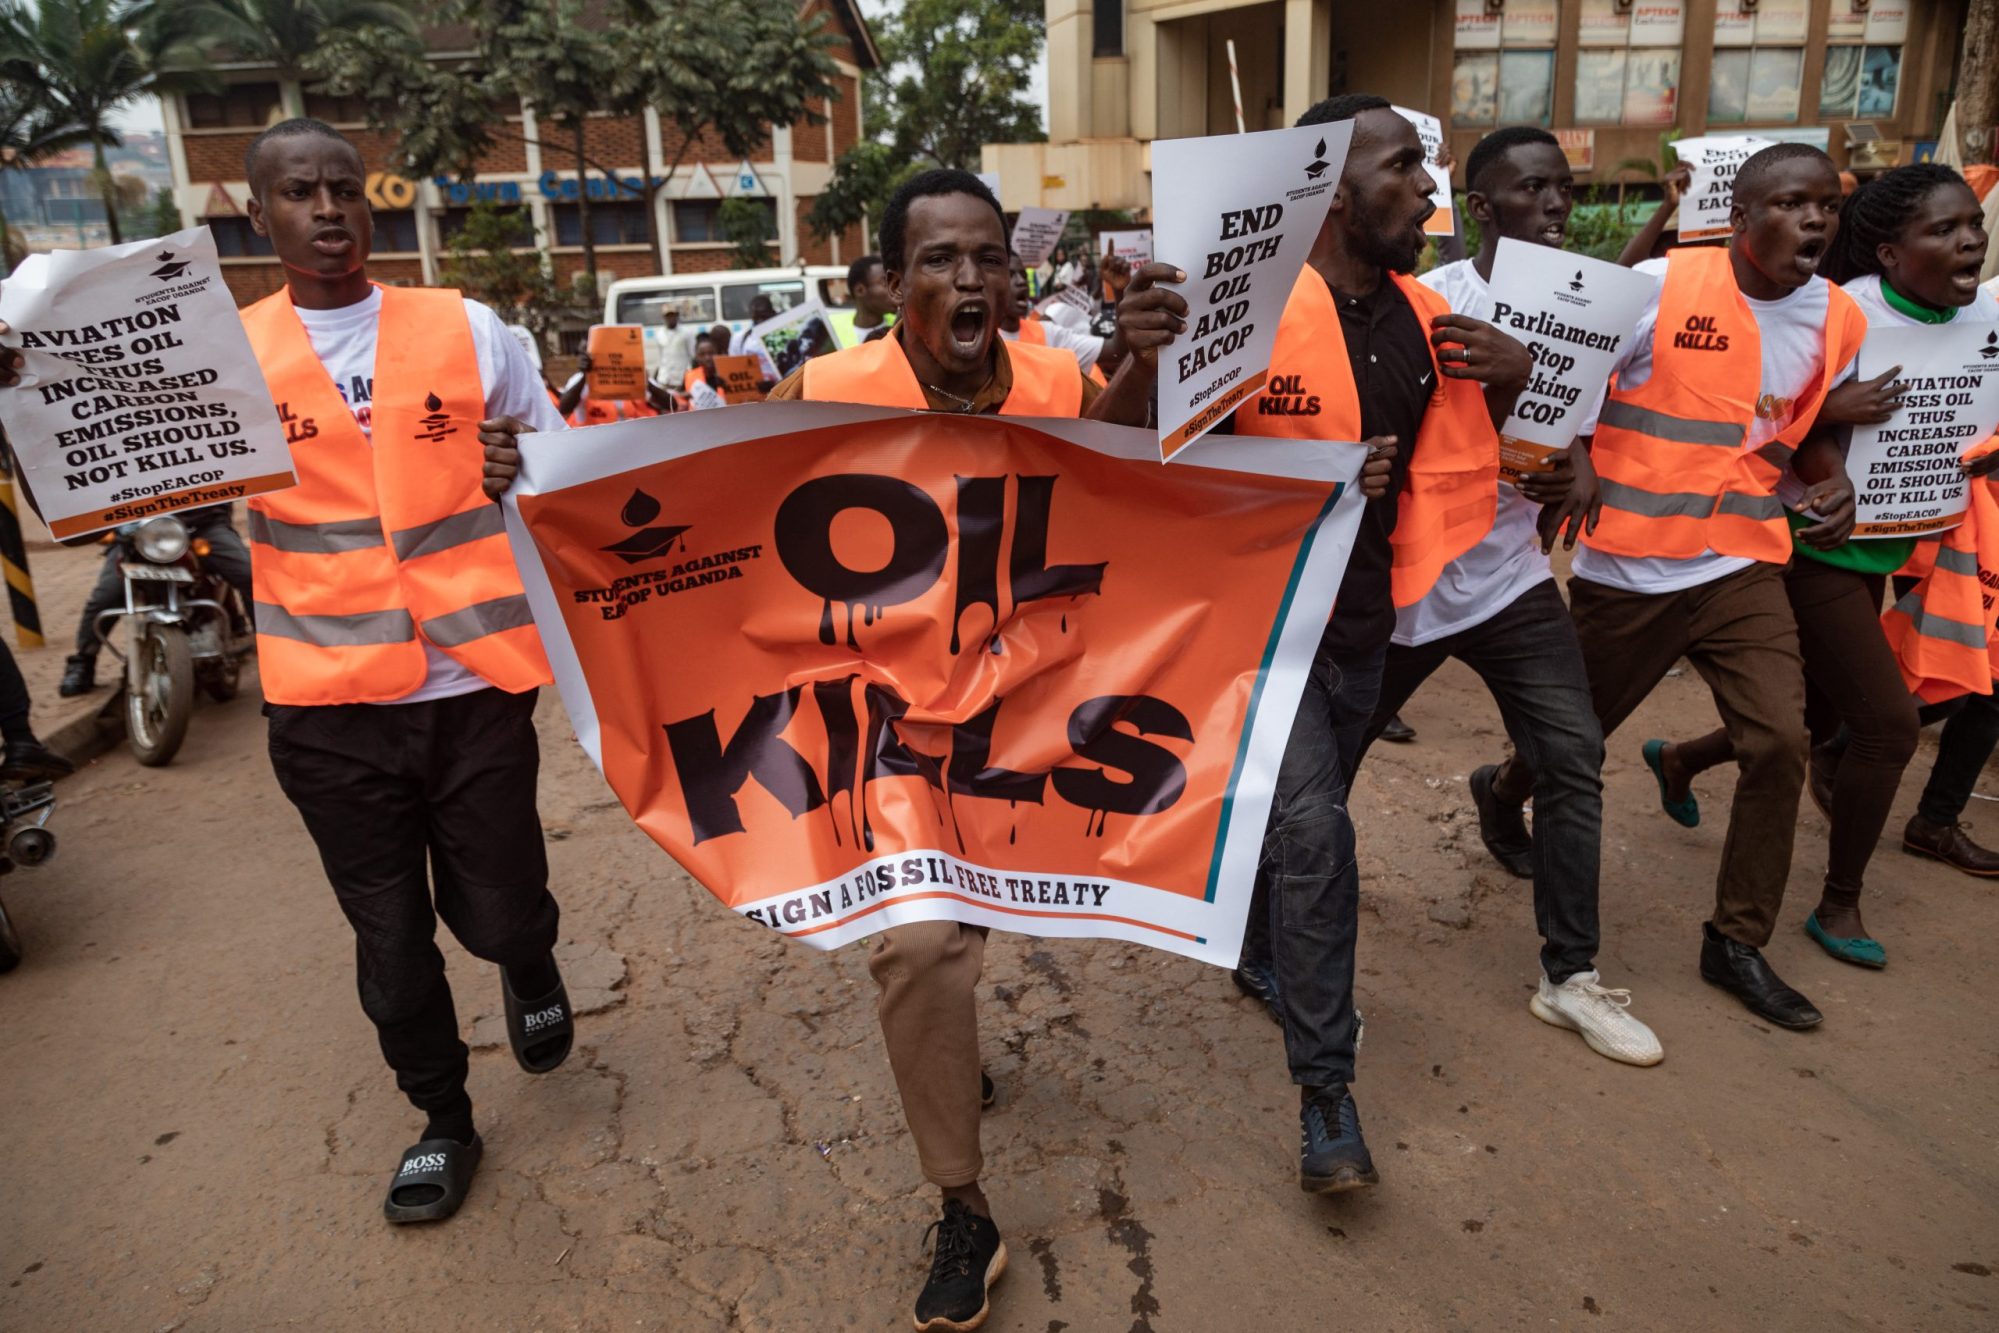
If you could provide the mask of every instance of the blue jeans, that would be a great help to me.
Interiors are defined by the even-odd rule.
[[[1353,987],[1357,933],[1358,882],[1355,835],[1347,808],[1348,789],[1382,682],[1383,652],[1340,664],[1322,653],[1312,667],[1280,768],[1243,945],[1243,961],[1273,966],[1284,1000],[1286,1054],[1294,1083],[1312,1088],[1352,1082],[1355,1058]]]
[[[1527,590],[1491,618],[1470,628],[1412,648],[1392,644],[1387,651],[1383,688],[1363,743],[1363,752],[1426,679],[1452,656],[1466,663],[1481,677],[1497,704],[1514,749],[1531,768],[1535,818],[1531,854],[1536,924],[1544,942],[1540,961],[1549,980],[1556,984],[1592,967],[1599,944],[1599,890],[1604,744],[1574,626],[1553,580],[1546,580]],[[1519,803],[1528,793],[1501,792],[1502,798]]]

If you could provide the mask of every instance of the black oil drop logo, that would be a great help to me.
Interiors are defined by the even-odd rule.
[[[1331,164],[1324,160],[1326,145],[1322,137],[1317,143],[1314,149],[1314,160],[1305,168],[1308,179],[1317,181],[1329,168]]]
[[[437,395],[433,392],[428,394],[424,402],[427,413],[420,421],[416,438],[435,443],[448,435],[456,432],[457,427],[451,424],[451,418],[442,410],[443,404]]]
[[[1573,292],[1578,292],[1582,291],[1585,285],[1582,272],[1578,270],[1569,285]]]
[[[1999,355],[1999,332],[1989,332],[1986,343],[1979,353],[1982,357],[1989,359]]]
[[[660,501],[636,487],[621,509],[620,519],[625,526],[634,530],[625,537],[599,549],[616,555],[629,565],[663,557],[682,544],[680,538],[688,529],[688,525],[650,526],[663,510]]]

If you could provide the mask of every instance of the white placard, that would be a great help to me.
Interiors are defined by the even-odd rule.
[[[1438,210],[1425,222],[1425,235],[1442,236],[1455,235],[1456,227],[1453,212],[1453,196],[1449,169],[1439,165],[1444,145],[1444,131],[1441,119],[1423,112],[1395,105],[1392,109],[1415,126],[1425,151],[1425,165],[1433,183],[1431,202]]]
[[[43,518],[57,538],[77,537],[167,512],[233,501],[296,484],[286,434],[222,276],[212,234],[199,226],[168,237],[91,250],[33,255],[0,285],[0,319],[12,328],[1,342],[24,353],[21,388],[0,391],[0,415]]]
[[[1020,211],[1012,235],[1012,247],[1030,271],[1047,260],[1061,238],[1070,215],[1068,211],[1039,208],[1025,208]]]
[[[781,380],[807,360],[839,349],[840,345],[831,320],[822,302],[815,298],[804,301],[752,327],[745,341],[745,352],[768,357]]]
[[[1527,347],[1535,362],[1532,376],[1501,432],[1501,468],[1508,479],[1549,468],[1548,455],[1571,444],[1599,404],[1610,373],[1659,287],[1657,278],[1611,263],[1533,243],[1500,238],[1489,287],[1496,307],[1492,323]]]
[[[1199,190],[1177,185],[1154,192],[1154,222],[1162,253],[1186,271],[1189,280],[1179,288],[1189,304],[1187,332],[1160,354],[1157,395],[1161,454],[1169,459],[1207,432],[1265,385],[1281,314],[1328,211],[1342,171],[1352,133],[1351,121],[1227,136],[1155,141],[1153,148],[1155,182],[1202,182]]]
[[[1957,527],[1969,503],[1966,480],[1958,464],[1966,452],[1999,430],[1999,329],[1989,322],[1870,330],[1857,357],[1856,375],[1870,379],[1900,365],[1898,382],[1909,387],[1893,415],[1885,424],[1853,426],[1846,465],[1857,494],[1855,537],[1910,536]]]
[[[1750,135],[1682,139],[1671,144],[1681,162],[1692,167],[1691,180],[1679,203],[1678,237],[1682,243],[1728,236],[1732,230],[1729,220],[1736,173],[1747,159],[1775,143],[1771,139]]]
[[[1134,230],[1109,230],[1099,233],[1100,257],[1115,256],[1126,260],[1135,268],[1151,261],[1154,254],[1153,231],[1149,229]]]
[[[1080,287],[1068,286],[1058,289],[1037,301],[1033,307],[1036,313],[1046,316],[1057,306],[1069,306],[1087,318],[1094,312],[1095,303],[1090,293]]]

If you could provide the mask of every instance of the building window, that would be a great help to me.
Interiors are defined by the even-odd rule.
[[[1575,119],[1582,125],[1670,126],[1676,122],[1684,22],[1684,0],[1638,0],[1621,10],[1616,0],[1580,0],[1578,49],[1575,82]],[[1769,0],[1779,7],[1794,0]],[[1720,0],[1725,5],[1739,0]]]
[[[380,254],[416,254],[419,250],[416,216],[413,210],[379,210],[372,213],[374,229],[373,252]]]
[[[721,243],[729,240],[722,227],[720,218],[721,200],[682,200],[673,203],[674,243]],[[766,207],[768,218],[764,231],[764,240],[775,241],[778,236],[775,201],[765,198],[757,198],[750,201]]]
[[[647,219],[650,206],[643,200],[591,201],[589,210],[592,240],[596,245],[646,244],[650,239]],[[583,243],[578,204],[561,203],[553,206],[557,246],[577,246]]]
[[[1808,17],[1806,0],[1764,0],[1755,8],[1741,8],[1743,0],[1718,0],[1707,119],[1713,124],[1794,123],[1798,120],[1804,51]]]
[[[1118,57],[1125,55],[1124,8],[1123,0],[1096,0],[1093,11],[1094,55],[1098,57]]]
[[[335,125],[363,125],[368,121],[367,105],[364,99],[357,97],[342,97],[308,89],[304,95],[305,115]]]
[[[1864,10],[1852,8],[1852,0],[1832,0],[1819,111],[1821,118],[1885,118],[1894,116],[1898,102],[1899,75],[1907,26],[1907,0],[1876,0]]]
[[[1457,0],[1456,55],[1453,72],[1451,120],[1457,125],[1548,124],[1552,114],[1555,50],[1559,27],[1559,0],[1509,0],[1502,14],[1486,13],[1484,0]]]
[[[232,257],[273,256],[275,252],[270,239],[255,234],[247,217],[226,216],[201,219],[213,235],[219,257]]]
[[[438,246],[444,248],[463,230],[473,211],[469,206],[447,207],[432,214],[434,221]],[[536,244],[533,220],[526,207],[518,207],[509,211],[515,225],[512,238],[515,248],[534,248]]]
[[[188,126],[194,129],[261,128],[272,122],[281,105],[279,84],[271,82],[227,85],[218,93],[189,93],[185,98]]]

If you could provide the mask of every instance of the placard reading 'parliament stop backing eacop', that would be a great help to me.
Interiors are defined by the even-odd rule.
[[[1533,372],[1501,432],[1501,469],[1508,478],[1549,468],[1549,454],[1569,446],[1593,415],[1603,395],[1610,370],[1621,355],[1658,286],[1658,279],[1617,265],[1546,246],[1501,237],[1489,284],[1495,307],[1492,324],[1524,344],[1535,362]]]
[[[1856,537],[1908,536],[1935,532],[1958,526],[1968,505],[1967,482],[1959,463],[1964,453],[1999,430],[1999,326],[1990,323],[1942,325],[1869,331],[1858,357],[1855,374],[1870,379],[1898,365],[1903,368],[1896,380],[1908,388],[1887,423],[1853,426],[1846,467],[1856,491]]]
[[[32,256],[0,284],[0,318],[12,329],[0,342],[23,353],[21,388],[0,391],[0,416],[41,514],[56,538],[73,538],[171,511],[233,501],[295,485],[287,435],[221,274],[212,235],[205,226],[158,239],[111,247]]]
[[[1199,183],[1199,189],[1180,184],[1154,193],[1154,231],[1161,259],[1185,270],[1188,280],[1177,288],[1188,302],[1187,330],[1159,354],[1157,395],[1161,455],[1167,460],[1210,430],[1266,384],[1280,318],[1338,186],[1352,132],[1351,121],[1236,135],[1160,141],[1153,144],[1154,180]]]

